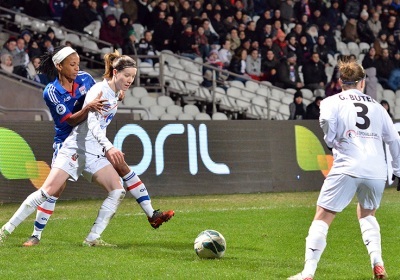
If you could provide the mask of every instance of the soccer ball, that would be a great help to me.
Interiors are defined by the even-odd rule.
[[[226,248],[226,243],[225,239],[222,234],[217,231],[213,230],[205,230],[200,233],[196,238],[194,242],[194,249],[197,255],[201,258],[210,258],[208,259],[217,258],[222,258],[225,252]]]

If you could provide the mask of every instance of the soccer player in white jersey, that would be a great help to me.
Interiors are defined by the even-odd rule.
[[[389,116],[382,106],[369,96],[364,94],[365,84],[365,72],[361,65],[354,61],[340,61],[339,66],[340,80],[342,87],[342,92],[327,98],[321,102],[319,122],[324,134],[324,139],[328,148],[332,149],[334,160],[332,167],[322,186],[317,203],[316,213],[310,227],[306,241],[304,270],[296,275],[287,279],[294,280],[313,280],[319,260],[327,244],[326,239],[329,227],[338,212],[341,212],[351,201],[355,194],[358,200],[357,213],[363,241],[370,257],[374,279],[386,279],[387,277],[382,256],[380,227],[376,218],[375,213],[380,204],[384,189],[387,176],[387,166],[383,142],[387,144],[393,159],[392,163],[394,175],[400,176],[400,137]]]
[[[107,190],[108,196],[101,206],[94,224],[89,234],[83,242],[84,246],[114,246],[103,241],[101,236],[125,195],[125,191],[120,182],[119,176],[110,162],[115,166],[125,165],[123,153],[114,147],[111,142],[107,139],[105,129],[116,113],[118,94],[120,90],[126,91],[133,82],[137,72],[135,60],[127,56],[121,56],[117,53],[105,55],[106,69],[105,80],[88,93],[86,104],[97,97],[99,88],[103,93],[103,97],[109,99],[102,113],[96,112],[89,112],[87,120],[76,126],[64,142],[62,147],[59,151],[51,170],[43,186],[29,196],[27,198],[13,216],[0,230],[0,243],[4,242],[5,238],[12,233],[17,226],[36,210],[36,207],[59,192],[69,177],[76,181],[81,173],[90,181],[94,181]],[[136,175],[132,173],[138,184],[143,185]],[[147,190],[142,185],[140,189]]]
[[[42,58],[41,64],[39,68],[40,72],[52,77],[55,76],[55,80],[47,85],[43,93],[43,97],[53,117],[55,128],[53,163],[63,143],[75,126],[86,119],[90,111],[101,111],[103,106],[102,92],[91,102],[86,101],[84,109],[82,108],[86,95],[89,90],[96,82],[88,73],[79,70],[80,59],[76,51],[69,47],[63,46],[59,46],[51,53],[46,53]],[[125,162],[124,165],[114,166],[119,175],[123,178],[124,187],[131,193],[146,214],[149,222],[153,228],[157,228],[164,222],[169,220],[174,213],[171,210],[163,212],[153,209],[150,197],[147,192],[143,189],[145,186]],[[26,242],[23,243],[24,246],[34,246],[39,244],[45,227],[54,211],[57,199],[61,194],[66,184],[57,193],[38,207],[33,233]],[[119,97],[123,98],[124,92],[120,90]],[[107,76],[112,76],[112,73],[108,73]]]

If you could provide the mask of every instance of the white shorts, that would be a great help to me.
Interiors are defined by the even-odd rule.
[[[70,149],[64,147],[58,151],[58,154],[52,166],[63,170],[68,173],[73,181],[77,181],[80,175],[83,175],[87,181],[92,182],[92,178],[95,173],[106,166],[111,164],[104,155],[95,155],[83,152],[82,150]]]
[[[325,209],[336,212],[341,212],[350,203],[356,193],[359,204],[365,209],[371,210],[379,208],[385,186],[385,180],[381,179],[369,179],[357,178],[343,174],[337,174],[329,175],[325,180],[321,189],[317,203],[317,205]]]

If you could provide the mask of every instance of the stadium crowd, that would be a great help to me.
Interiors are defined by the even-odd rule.
[[[18,9],[31,16],[46,20],[52,20],[67,28],[111,43],[114,47],[122,49],[124,54],[154,55],[156,51],[169,50],[186,57],[193,59],[200,57],[209,64],[260,81],[270,81],[273,85],[284,88],[320,90],[330,96],[338,88],[336,71],[330,76],[326,75],[325,68],[335,66],[330,58],[341,54],[342,50],[338,47],[339,43],[367,43],[370,49],[363,52],[364,56],[362,63],[365,69],[371,68],[375,71],[367,71],[368,75],[376,74],[377,81],[386,89],[396,90],[400,88],[400,23],[399,18],[400,0],[268,0],[110,0],[106,1],[94,0],[21,0],[17,1],[2,1],[2,7]],[[47,83],[46,78],[35,76],[29,69],[28,64],[37,63],[36,58],[48,50],[53,50],[59,43],[50,27],[45,34],[34,35],[28,30],[22,30],[18,38],[10,37],[1,50],[1,68],[6,60],[5,54],[12,55],[13,72]],[[133,24],[140,24],[145,30],[144,34],[136,34]],[[203,82],[207,83],[207,73]],[[230,79],[241,79],[235,76]],[[10,64],[6,69],[12,69]]]

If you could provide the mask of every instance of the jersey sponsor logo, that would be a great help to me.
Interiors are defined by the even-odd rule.
[[[56,111],[59,115],[63,115],[66,111],[66,107],[62,104],[58,104],[56,107]]]
[[[346,132],[346,136],[349,138],[355,138],[356,136],[356,132],[353,130],[349,130]]]

